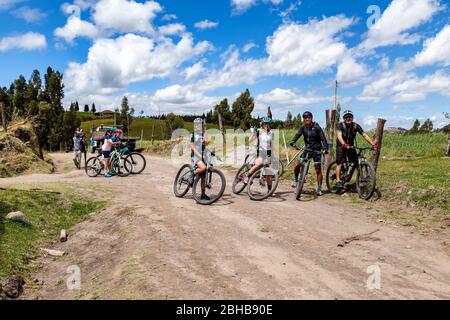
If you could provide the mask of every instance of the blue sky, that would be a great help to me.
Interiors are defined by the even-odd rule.
[[[440,0],[353,1],[243,0],[144,1],[116,0],[78,0],[62,1],[0,0],[0,84],[7,87],[20,73],[28,77],[36,67],[43,73],[48,65],[63,72],[66,86],[66,104],[76,100],[82,104],[94,102],[103,109],[110,109],[119,104],[122,96],[127,95],[132,106],[149,114],[173,112],[182,113],[205,112],[225,97],[232,101],[248,87],[256,101],[255,115],[261,114],[271,105],[277,118],[284,119],[288,111],[297,114],[309,110],[315,113],[318,121],[323,122],[325,108],[332,107],[333,81],[340,80],[339,101],[344,109],[353,109],[360,123],[372,129],[378,117],[386,117],[390,126],[411,126],[414,119],[432,118],[438,127],[447,123],[442,114],[450,111],[450,26],[448,2]]]

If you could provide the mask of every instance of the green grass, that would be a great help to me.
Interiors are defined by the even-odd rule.
[[[69,229],[84,220],[88,214],[98,209],[102,204],[85,200],[75,196],[68,197],[63,195],[41,192],[31,192],[11,190],[5,191],[0,191],[0,278],[13,274],[21,274],[27,277],[32,268],[30,262],[36,255],[40,247],[45,245],[45,243],[53,239],[58,239],[59,235],[61,229]],[[32,226],[27,226],[20,223],[9,221],[4,218],[11,211],[22,211],[32,222]]]

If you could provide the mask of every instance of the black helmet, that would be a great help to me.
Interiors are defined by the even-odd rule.
[[[313,114],[310,112],[308,111],[303,114],[303,118],[309,117],[313,118]]]
[[[344,120],[345,118],[351,116],[353,119],[354,115],[353,112],[350,110],[346,110],[343,114],[343,116]]]

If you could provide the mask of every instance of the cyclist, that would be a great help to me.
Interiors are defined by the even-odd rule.
[[[298,140],[303,136],[307,148],[319,152],[328,153],[328,143],[323,130],[318,123],[313,121],[313,114],[308,111],[303,114],[304,123],[295,136],[290,144],[294,148]],[[323,191],[322,187],[323,183],[322,164],[322,154],[318,153],[310,153],[310,157],[313,158],[318,184],[317,193],[318,197],[323,195]],[[302,163],[306,157],[306,152],[301,155],[297,161],[294,173],[295,174],[292,186],[296,188],[298,176],[299,176]]]
[[[264,164],[270,164],[272,155],[272,147],[275,139],[274,134],[271,128],[273,121],[270,117],[264,117],[261,121],[261,130],[255,129],[251,138],[250,139],[250,143],[256,140],[258,141],[257,150],[257,158],[254,165],[248,173],[243,179],[243,184],[248,184],[249,178],[256,172],[263,167]],[[267,182],[269,192],[272,188],[272,176],[267,176]]]
[[[104,159],[105,175],[106,179],[111,177],[115,175],[114,174],[111,169],[111,154],[112,148],[116,145],[121,143],[122,142],[115,140],[113,136],[112,131],[108,130],[105,135],[104,144],[103,142],[102,149],[102,154]]]
[[[83,131],[79,128],[78,127],[75,131],[73,139],[73,146],[74,156],[73,160],[75,165],[78,169],[80,168],[81,156],[82,141],[84,137]]]
[[[373,141],[364,131],[361,126],[354,121],[354,115],[352,111],[348,110],[344,112],[343,119],[345,120],[339,124],[337,136],[337,150],[336,157],[337,165],[336,174],[337,188],[342,190],[343,186],[341,179],[341,172],[342,166],[347,158],[350,162],[357,163],[358,161],[358,156],[356,150],[353,148],[355,144],[356,137],[358,133],[363,136],[366,141],[372,146],[373,150],[378,150],[379,148]]]
[[[205,175],[207,168],[204,160],[206,144],[205,122],[202,118],[198,118],[194,120],[194,131],[191,137],[191,142],[190,146],[191,150],[191,156],[193,164],[193,171],[194,175],[200,175],[201,179],[201,200],[209,201],[210,199],[206,194],[206,184]]]

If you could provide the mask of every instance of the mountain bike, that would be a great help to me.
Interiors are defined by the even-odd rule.
[[[249,179],[247,186],[247,192],[250,198],[255,201],[262,201],[273,195],[277,188],[280,178],[279,171],[271,166],[271,159],[269,156],[264,162],[263,167],[254,173]]]
[[[297,178],[296,187],[296,200],[300,200],[303,191],[304,185],[307,179],[309,173],[311,161],[313,161],[314,155],[319,154],[323,154],[321,153],[323,152],[310,149],[305,146],[306,147],[299,148],[301,147],[295,147],[300,153],[304,151],[305,158],[302,159],[301,164],[300,172]]]
[[[141,153],[137,152],[131,152],[131,151],[126,143],[119,148],[123,149],[121,151],[122,156],[125,156],[125,159],[128,159],[132,165],[132,168],[129,168],[131,172],[131,174],[140,174],[145,170],[146,166],[146,160],[144,156]]]
[[[123,157],[119,150],[116,149],[111,152],[111,172],[116,175],[120,177],[126,177],[130,175],[132,171],[133,166],[131,162],[127,158]],[[104,163],[103,159],[99,156],[95,157],[92,157],[87,161],[85,170],[87,175],[94,178],[101,174],[104,170]]]
[[[341,173],[341,181],[344,186],[351,181],[355,171],[357,171],[356,186],[357,192],[360,198],[364,200],[369,200],[374,194],[376,187],[376,172],[372,164],[366,158],[364,154],[366,152],[373,149],[369,147],[361,148],[356,147],[352,147],[352,149],[356,150],[358,154],[358,163],[349,162],[347,158],[346,161],[342,166]],[[336,171],[337,163],[333,161],[328,168],[327,172],[326,181],[328,189],[331,193],[338,193]]]
[[[234,194],[239,195],[247,187],[243,182],[244,178],[255,164],[257,157],[256,153],[254,153],[246,156],[243,166],[239,169],[233,181],[232,190]],[[281,160],[277,160],[274,156],[272,161],[277,164],[277,167],[275,166],[279,176],[282,176],[284,172],[284,165]]]
[[[215,168],[212,162],[212,158],[214,157],[221,161],[213,152],[208,152],[205,161],[207,168],[206,172],[203,175],[205,179],[206,186],[205,193],[209,198],[210,200],[201,199],[202,194],[201,183],[202,176],[193,174],[197,168],[187,164],[182,166],[177,175],[173,187],[175,196],[181,198],[185,196],[192,187],[192,191],[194,199],[198,204],[205,205],[210,205],[218,201],[223,196],[226,186],[226,179],[224,174],[219,170]]]

